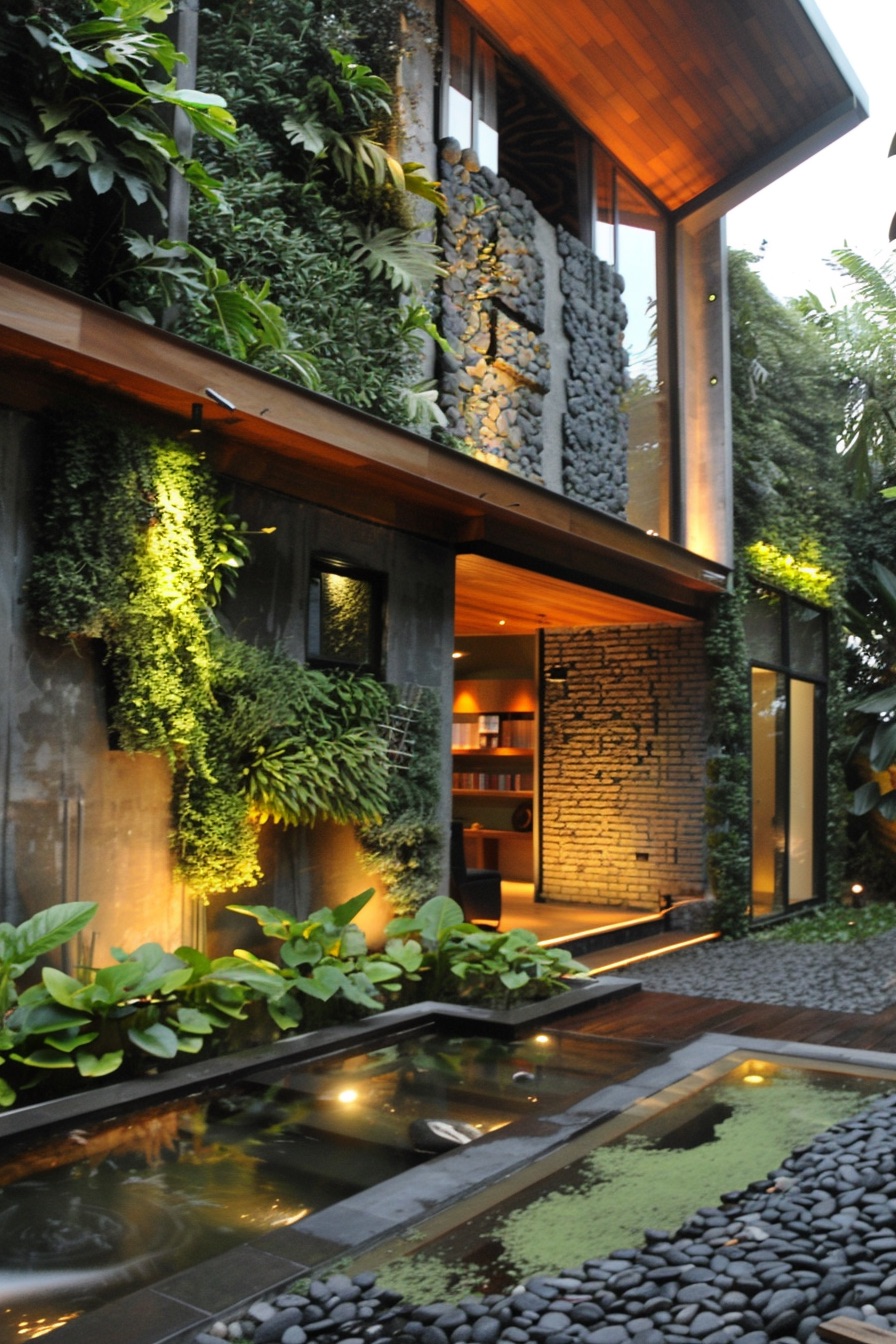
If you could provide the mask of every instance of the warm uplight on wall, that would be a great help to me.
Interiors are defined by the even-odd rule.
[[[757,1073],[748,1073],[743,1076],[742,1081],[748,1085],[760,1085],[765,1083],[769,1080],[764,1075]]]

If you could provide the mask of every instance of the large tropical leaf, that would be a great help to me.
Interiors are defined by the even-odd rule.
[[[15,935],[16,953],[18,960],[31,962],[37,957],[50,951],[72,938],[90,921],[97,909],[96,902],[70,902],[49,907],[37,913],[18,927]]]
[[[352,259],[366,268],[375,279],[383,274],[391,286],[406,293],[412,292],[417,285],[429,286],[438,276],[446,274],[440,260],[440,251],[435,245],[418,240],[406,230],[398,227],[387,227],[370,235],[354,225],[346,230],[354,241],[348,250]]]

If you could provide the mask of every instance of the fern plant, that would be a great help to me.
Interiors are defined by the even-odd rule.
[[[311,825],[317,820],[376,822],[386,810],[390,770],[381,728],[387,709],[386,692],[373,678],[345,676],[303,667],[280,651],[258,649],[223,632],[214,609],[248,556],[245,526],[218,497],[216,479],[189,448],[103,417],[57,421],[51,431],[54,449],[42,511],[44,522],[29,587],[30,610],[44,633],[58,638],[87,637],[102,640],[114,692],[109,721],[121,748],[162,753],[172,768],[173,845],[176,870],[198,897],[254,884],[259,878],[258,833],[263,821]]]

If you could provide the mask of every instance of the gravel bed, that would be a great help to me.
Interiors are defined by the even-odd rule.
[[[896,1094],[874,1101],[861,1115],[841,1122],[789,1156],[780,1167],[745,1190],[722,1194],[719,1208],[701,1208],[678,1231],[648,1230],[641,1248],[618,1251],[571,1268],[532,1277],[509,1294],[466,1298],[459,1303],[404,1304],[370,1273],[351,1278],[341,1273],[311,1283],[306,1292],[255,1304],[240,1321],[218,1323],[197,1337],[197,1344],[219,1344],[220,1339],[253,1339],[256,1344],[323,1344],[337,1340],[346,1344],[575,1344],[666,1344],[676,1340],[705,1344],[819,1344],[818,1322],[840,1314],[886,1329],[896,1323]]]
[[[643,1245],[529,1279],[511,1294],[464,1298],[460,1303],[408,1304],[371,1273],[313,1279],[305,1292],[254,1303],[239,1320],[219,1321],[196,1337],[196,1344],[249,1340],[260,1344],[560,1344],[821,1344],[816,1325],[838,1314],[877,1326],[896,1329],[896,1094],[892,1094],[815,1138],[746,1190],[721,1194],[719,1208],[701,1208],[677,1231],[646,1229]],[[862,942],[839,945],[747,942],[706,944],[637,965],[642,987],[681,994],[873,1014],[896,1001],[896,930]]]
[[[870,939],[842,944],[738,941],[708,943],[638,963],[631,971],[644,989],[739,1001],[873,1014],[896,1002],[896,929]]]

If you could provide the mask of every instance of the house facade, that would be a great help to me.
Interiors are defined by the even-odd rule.
[[[392,685],[433,690],[442,706],[441,828],[454,816],[467,826],[468,856],[531,888],[532,898],[643,911],[707,889],[703,809],[711,726],[704,630],[732,572],[731,451],[724,214],[727,210],[858,123],[867,114],[862,91],[810,0],[653,0],[648,21],[636,0],[595,0],[577,8],[557,0],[448,0],[428,17],[440,44],[409,43],[402,68],[408,153],[423,158],[444,187],[437,323],[450,348],[433,357],[444,430],[440,441],[414,434],[16,271],[0,266],[1,401],[0,615],[8,661],[2,701],[3,917],[12,923],[57,900],[98,899],[100,944],[196,941],[196,901],[171,873],[168,765],[158,756],[110,748],[101,650],[37,635],[23,602],[34,541],[34,498],[46,464],[39,415],[77,403],[185,433],[199,405],[203,455],[232,491],[236,510],[262,538],[226,618],[241,637],[306,660],[368,667]],[[755,890],[778,883],[777,903],[823,897],[823,795],[794,785],[799,743],[823,743],[824,663],[819,649],[778,643],[777,660],[756,655],[756,779],[791,769],[770,823],[756,831]],[[351,826],[324,825],[262,834],[264,881],[251,898],[301,913],[367,887]],[[339,583],[365,603],[361,647],[340,655]],[[211,901],[210,939],[222,951],[237,939],[224,892]],[[779,704],[788,705],[772,739],[761,727]],[[381,925],[389,906],[381,893],[369,916]]]

